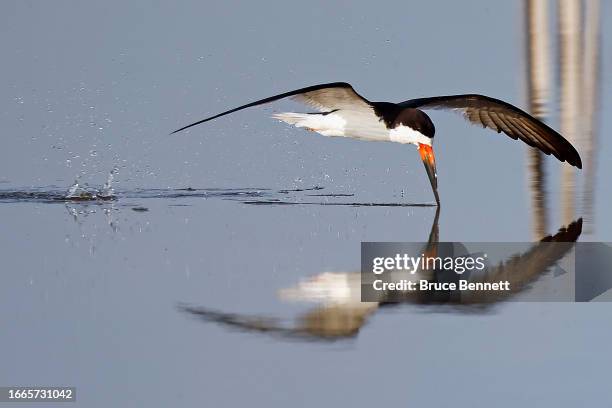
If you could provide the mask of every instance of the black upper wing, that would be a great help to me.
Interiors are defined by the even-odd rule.
[[[574,166],[582,168],[581,158],[571,143],[550,127],[515,106],[500,100],[477,94],[467,94],[463,95],[453,95],[414,99],[397,104],[403,108],[438,109],[449,109],[461,111],[470,122],[492,129],[498,132],[503,132],[514,139],[520,139],[529,145],[537,148],[548,155],[552,154],[561,161],[565,161]]]
[[[295,99],[322,111],[330,111],[335,109],[374,110],[370,102],[356,93],[350,84],[342,82],[334,82],[336,83],[321,84],[307,87],[287,92],[252,102],[218,114],[201,120],[174,131],[173,134],[191,127],[231,113],[251,107],[268,103],[289,97],[295,97]]]

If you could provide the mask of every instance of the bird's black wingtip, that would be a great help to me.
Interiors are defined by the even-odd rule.
[[[569,158],[565,160],[568,164],[577,168],[578,169],[582,169],[582,162],[580,156],[576,156],[576,157],[569,159]]]
[[[567,162],[572,165],[578,168],[578,169],[582,169],[582,161],[580,155],[576,149],[572,146],[570,144],[571,148],[571,149],[568,153],[566,157],[567,157]]]
[[[212,118],[208,118],[188,125],[169,133],[172,135],[187,129],[205,122],[211,119]]]
[[[582,217],[581,217],[569,224],[566,229],[567,233],[574,237],[576,237],[571,240],[575,242],[582,233],[583,221]]]
[[[570,165],[577,168],[578,169],[582,169],[582,161],[580,155],[576,152],[568,152],[570,153],[559,155],[555,155],[561,162],[565,162]]]
[[[575,166],[579,169],[582,169],[582,162],[580,157],[578,155],[577,161]]]
[[[169,134],[169,135],[173,135],[181,131],[182,130],[184,130],[184,128],[179,129],[175,130],[170,133]]]
[[[169,134],[169,135],[173,135],[182,131],[186,129],[187,128],[183,128],[175,130],[170,133]]]

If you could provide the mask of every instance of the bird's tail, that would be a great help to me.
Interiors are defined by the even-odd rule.
[[[283,113],[272,114],[272,118],[277,119],[289,124],[299,126],[303,122],[307,120],[311,114],[305,113],[301,113],[285,112]]]

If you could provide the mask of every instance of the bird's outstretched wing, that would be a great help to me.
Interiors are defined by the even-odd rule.
[[[451,95],[409,100],[398,104],[401,108],[438,109],[450,109],[462,112],[468,121],[497,131],[498,133],[502,132],[514,139],[520,139],[529,145],[537,148],[548,155],[552,154],[561,161],[565,161],[574,166],[582,168],[581,158],[571,143],[550,127],[518,108],[503,101],[482,95],[474,94],[466,94],[464,95]]]
[[[304,103],[321,111],[332,111],[338,109],[346,109],[358,111],[365,111],[374,112],[374,109],[370,102],[355,92],[350,84],[342,82],[334,82],[336,83],[321,84],[307,87],[291,91],[276,95],[243,105],[238,107],[201,120],[181,128],[173,132],[173,134],[191,127],[240,110],[268,103],[292,96],[296,100]]]

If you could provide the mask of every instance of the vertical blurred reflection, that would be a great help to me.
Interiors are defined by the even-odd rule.
[[[594,233],[594,191],[596,167],[597,129],[599,96],[600,54],[600,24],[599,20],[600,0],[591,0],[585,2],[585,31],[583,61],[583,98],[581,102],[583,107],[583,126],[582,131],[585,138],[584,153],[584,193],[583,202],[586,221],[586,233]]]
[[[550,46],[548,20],[548,0],[527,0],[525,4],[525,12],[527,35],[526,59],[527,63],[527,92],[529,111],[536,118],[544,122],[546,118],[546,105],[549,99],[550,73],[551,72],[549,54]],[[533,239],[537,240],[544,236],[547,230],[547,209],[545,185],[546,181],[546,176],[543,163],[542,153],[536,148],[529,148],[528,153],[532,207],[533,211]]]
[[[580,57],[580,35],[581,7],[580,0],[559,0],[558,4],[559,22],[560,60],[561,121],[560,126],[561,134],[581,151],[584,145],[583,140],[579,140],[580,130],[580,82],[581,76]],[[575,180],[574,169],[570,166],[562,166],[562,218],[564,222],[569,222],[573,217],[575,210]]]
[[[568,224],[575,216],[577,204],[582,204],[580,211],[585,216],[587,232],[592,233],[594,224],[594,190],[595,186],[598,107],[599,101],[600,50],[600,0],[557,0],[559,56],[560,122],[560,133],[574,145],[582,156],[584,169],[580,174],[582,181],[581,200],[577,202],[576,169],[566,165],[561,166],[561,208],[563,222]],[[549,24],[550,13],[548,0],[525,0],[525,17],[527,34],[526,49],[527,92],[529,111],[535,117],[543,121],[547,119],[546,107],[550,100],[553,67],[550,60],[551,42]],[[530,148],[528,155],[533,214],[533,238],[538,239],[546,234],[548,222],[545,164],[542,153]]]

